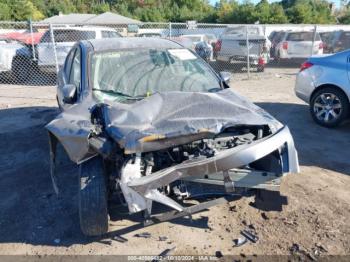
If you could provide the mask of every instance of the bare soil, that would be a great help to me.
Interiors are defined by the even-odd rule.
[[[193,221],[183,218],[144,228],[139,225],[140,216],[121,214],[116,209],[111,212],[111,234],[103,239],[83,237],[79,229],[76,189],[77,185],[76,167],[66,159],[61,159],[60,170],[64,185],[62,194],[56,196],[53,191],[49,175],[49,159],[47,137],[44,127],[58,112],[55,99],[55,88],[48,86],[31,86],[0,84],[0,254],[38,254],[42,255],[59,254],[71,255],[90,254],[118,254],[137,255],[146,254],[157,255],[167,248],[176,247],[172,255],[214,255],[218,250],[224,255],[273,255],[294,254],[307,256],[340,255],[350,255],[350,159],[350,124],[346,124],[336,129],[326,129],[316,125],[309,115],[308,106],[294,96],[295,68],[268,68],[264,74],[252,74],[250,80],[245,79],[247,75],[237,73],[232,81],[232,89],[247,97],[269,112],[291,129],[299,154],[301,173],[288,175],[284,178],[280,195],[275,196],[273,207],[258,205],[252,196],[215,207],[193,216]],[[240,231],[246,227],[254,231],[260,237],[257,243],[248,243],[240,247],[233,247],[233,240],[240,237]],[[133,236],[148,231],[152,237],[147,239]],[[121,236],[128,241],[124,243],[113,240],[113,236]],[[166,237],[166,241],[160,241],[159,237]]]

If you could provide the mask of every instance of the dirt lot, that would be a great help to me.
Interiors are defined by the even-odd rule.
[[[301,173],[289,175],[284,179],[280,196],[274,201],[284,207],[282,211],[267,211],[254,207],[254,197],[242,199],[223,205],[214,207],[209,210],[193,216],[193,221],[183,218],[145,228],[139,227],[140,217],[120,215],[114,209],[111,214],[111,236],[118,235],[128,239],[124,244],[107,237],[103,239],[89,239],[80,234],[78,221],[76,188],[77,184],[76,167],[67,161],[63,161],[61,169],[65,169],[64,181],[67,185],[59,197],[54,195],[49,176],[47,136],[43,126],[57,114],[55,99],[55,88],[44,86],[35,87],[1,84],[0,89],[0,226],[0,254],[159,254],[166,248],[177,247],[172,254],[191,255],[215,255],[215,251],[221,251],[224,255],[283,254],[290,254],[293,243],[297,253],[318,255],[337,254],[341,255],[350,254],[350,190],[350,162],[349,158],[350,138],[350,124],[331,130],[319,127],[313,123],[309,115],[307,106],[295,97],[293,90],[296,69],[291,68],[269,69],[262,75],[253,75],[251,80],[245,80],[245,75],[236,75],[232,83],[232,88],[252,100],[289,126],[294,136],[300,159]],[[232,247],[234,239],[238,237],[240,230],[250,226],[255,229],[260,239],[256,244],[249,243],[240,247]],[[152,233],[150,239],[138,238],[133,235],[144,232]],[[164,236],[168,237],[165,242],[158,239]]]

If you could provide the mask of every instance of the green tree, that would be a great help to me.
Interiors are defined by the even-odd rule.
[[[10,9],[10,8],[7,3],[7,1],[0,1],[0,20],[11,20]]]
[[[269,23],[274,24],[279,24],[288,23],[288,19],[283,8],[281,4],[277,3],[272,3],[270,7],[270,11],[271,15],[269,22]]]
[[[338,18],[339,22],[339,23],[344,24],[350,24],[350,9],[346,8],[348,9]]]
[[[256,21],[258,21],[261,23],[266,24],[270,22],[270,19],[272,15],[270,11],[270,5],[267,0],[261,0],[255,7],[254,13],[253,15]]]
[[[77,12],[76,6],[69,0],[47,0],[46,5],[46,16],[50,17],[51,16],[57,15],[60,13],[67,14]]]
[[[228,23],[232,22],[232,16],[233,14],[239,7],[238,3],[234,0],[220,0],[220,1],[216,7],[217,17],[217,21],[221,23]]]
[[[282,3],[285,9],[290,22],[295,23],[320,23],[318,24],[335,23],[335,17],[331,13],[329,2],[325,0],[283,0]]]
[[[27,0],[15,0],[11,1],[7,0],[7,1],[3,2],[3,5],[4,9],[1,8],[4,13],[5,16],[11,20],[20,21],[31,19],[35,20],[39,20],[43,18],[44,16],[34,5],[31,1]]]

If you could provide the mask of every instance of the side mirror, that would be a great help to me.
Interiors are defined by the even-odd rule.
[[[224,72],[220,72],[219,75],[224,83],[227,85],[229,84],[232,77],[232,74],[230,72],[222,71]]]
[[[63,97],[63,102],[67,104],[74,104],[72,103],[76,102],[77,88],[74,84],[65,84],[62,89]]]

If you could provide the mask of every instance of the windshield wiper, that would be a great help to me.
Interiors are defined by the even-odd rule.
[[[145,98],[142,96],[136,96],[134,97],[127,94],[123,94],[125,93],[109,90],[105,90],[97,89],[93,88],[92,90],[94,91],[98,91],[109,94],[119,96],[121,96],[128,100],[139,100]]]

